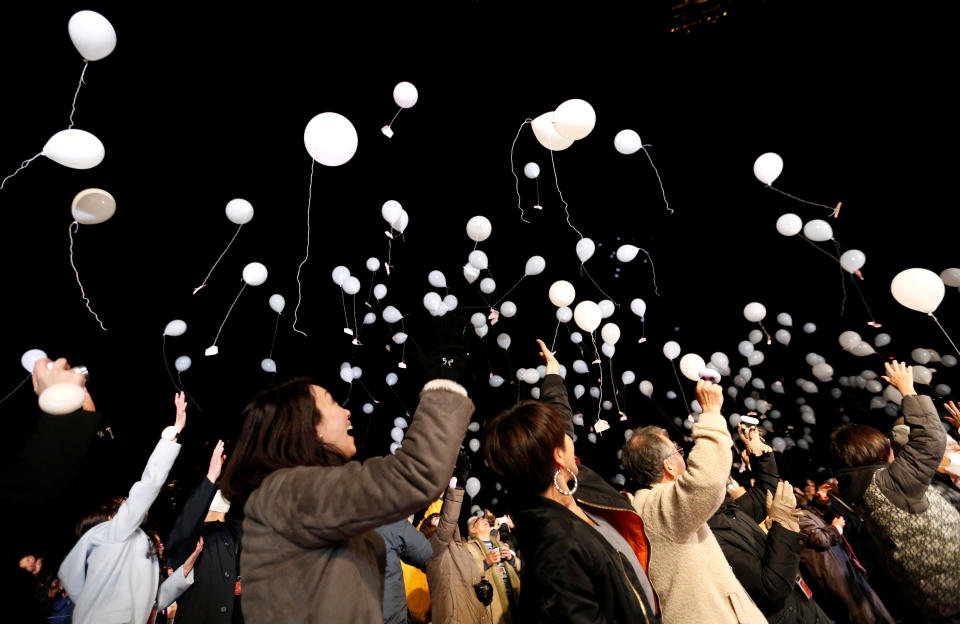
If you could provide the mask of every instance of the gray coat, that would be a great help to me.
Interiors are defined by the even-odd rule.
[[[427,562],[432,555],[432,548],[427,538],[406,519],[376,529],[386,544],[386,562],[383,603],[383,624],[403,624],[409,621],[403,573],[401,562],[424,570]]]
[[[448,380],[433,380],[424,387],[415,415],[400,449],[395,454],[337,466],[308,466],[282,469],[270,474],[245,502],[240,571],[243,577],[242,612],[247,624],[269,623],[346,622],[353,624],[381,624],[385,550],[384,541],[373,529],[400,519],[436,500],[449,479],[474,406],[461,386]]]

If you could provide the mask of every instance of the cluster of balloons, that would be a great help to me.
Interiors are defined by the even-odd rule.
[[[596,125],[596,113],[592,106],[587,102],[581,99],[572,99],[564,102],[553,111],[545,113],[532,120],[531,125],[535,137],[542,146],[552,151],[561,151],[567,149],[576,141],[587,137]]]

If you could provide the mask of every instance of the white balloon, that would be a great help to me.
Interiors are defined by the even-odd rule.
[[[930,355],[927,349],[920,348],[916,348],[911,351],[911,358],[916,362],[920,364],[927,364],[930,360]]]
[[[373,324],[376,320],[376,314],[372,312],[365,313],[363,320],[363,324],[368,325]]]
[[[604,400],[601,405],[603,410],[607,410],[607,411],[611,410],[613,406],[612,402],[608,400]]]
[[[557,319],[559,322],[566,323],[573,319],[573,311],[568,307],[562,307],[557,309],[556,314]]]
[[[865,254],[861,251],[856,249],[852,249],[844,252],[840,257],[840,263],[842,268],[848,272],[853,273],[861,268],[865,263]]]
[[[468,447],[469,447],[471,451],[476,452],[478,451],[480,447],[480,443],[478,439],[474,438],[468,442]]]
[[[498,335],[496,340],[499,347],[507,351],[511,343],[511,338],[507,333],[502,333]]]
[[[743,367],[738,371],[738,375],[746,381],[750,381],[752,377],[752,370],[747,367]]]
[[[646,308],[646,304],[643,300],[639,298],[634,298],[631,302],[630,306],[633,313],[642,318],[645,314]]]
[[[403,332],[396,332],[392,337],[392,341],[396,344],[404,344],[409,336]]]
[[[932,381],[932,370],[923,366],[912,366],[913,374],[913,380],[917,383],[927,385]]]
[[[532,385],[540,381],[540,375],[535,368],[529,368],[522,372],[524,373],[522,374],[521,379],[531,385]]]
[[[811,322],[809,322],[804,324],[802,330],[803,328],[804,333],[811,334],[815,332],[817,328],[815,324]]]
[[[753,322],[760,322],[766,317],[766,307],[757,302],[751,302],[744,307],[743,314],[746,320]]]
[[[362,410],[364,414],[371,414],[374,410],[374,406],[370,403],[364,403],[362,407]]]
[[[353,276],[348,276],[345,280],[342,286],[344,292],[349,295],[356,295],[359,291],[361,287],[359,279]]]
[[[185,355],[177,357],[174,363],[175,369],[179,372],[183,372],[187,370],[191,367],[192,361],[190,357]]]
[[[832,378],[834,372],[832,367],[828,364],[824,362],[820,362],[812,367],[812,371],[815,377],[821,381],[827,381]]]
[[[332,112],[324,112],[312,118],[308,123],[304,131],[304,142],[306,149],[312,158],[319,163],[326,166],[337,166],[345,164],[354,156],[358,145],[358,137],[355,127],[345,116]]]
[[[73,14],[68,23],[68,33],[73,44],[84,60],[91,61],[101,60],[110,54],[115,48],[117,41],[116,31],[112,25],[102,14],[89,10],[83,10]]]
[[[395,443],[399,443],[403,440],[404,436],[404,432],[402,428],[398,427],[394,427],[391,431],[391,437]]]
[[[232,223],[240,225],[245,224],[251,221],[254,215],[254,210],[252,205],[248,200],[237,198],[228,202],[225,209],[226,216]]]
[[[351,370],[352,370],[354,380],[355,379],[359,379],[362,375],[362,370],[361,368],[357,366],[353,366]]]
[[[940,273],[940,277],[945,286],[956,287],[960,287],[960,268],[948,268]]]
[[[558,307],[567,307],[575,300],[575,289],[570,282],[564,280],[560,280],[553,283],[549,289],[548,296],[551,302]]]
[[[616,133],[614,140],[614,146],[617,152],[626,155],[630,155],[640,150],[643,146],[640,136],[634,130],[626,129]]]
[[[863,341],[857,332],[848,330],[841,333],[839,337],[839,344],[846,350],[851,351]]]
[[[392,306],[388,306],[382,311],[382,316],[385,321],[390,324],[396,323],[402,319],[402,315],[396,307]]]
[[[53,415],[65,415],[79,410],[86,399],[86,394],[81,386],[70,383],[58,383],[49,386],[40,393],[38,400],[39,408],[46,413]]]
[[[763,340],[764,334],[758,329],[754,329],[749,332],[748,336],[748,340],[753,344],[757,344]]]
[[[875,353],[875,351],[869,343],[865,342],[861,342],[857,345],[851,351],[852,354],[861,357]]]
[[[277,369],[276,364],[274,360],[270,358],[266,358],[261,361],[261,366],[262,370],[268,373],[276,373]]]
[[[597,304],[600,310],[601,318],[608,318],[614,314],[615,310],[615,305],[612,301],[608,300],[601,300]]]
[[[681,358],[679,364],[680,371],[688,380],[697,381],[700,379],[699,374],[705,367],[705,363],[702,357],[696,354],[688,353]]]
[[[90,225],[105,222],[115,214],[116,208],[116,200],[110,193],[104,190],[95,188],[88,188],[78,193],[71,202],[71,213],[75,221],[81,224]]]
[[[432,291],[425,294],[423,298],[423,305],[431,314],[435,313],[442,303],[442,299],[438,293]]]
[[[629,370],[622,372],[621,379],[624,385],[628,385],[632,384],[635,380],[635,373]]]
[[[540,173],[540,168],[538,164],[534,162],[528,162],[525,166],[523,170],[525,176],[530,179],[535,179],[539,177]]]
[[[499,387],[503,384],[505,380],[501,376],[497,375],[494,375],[489,378],[489,382],[490,386],[495,388]]]
[[[791,213],[787,213],[780,216],[776,223],[776,228],[779,233],[784,236],[793,236],[799,233],[803,228],[803,224],[801,219],[798,215]]]
[[[897,405],[901,404],[903,396],[897,389],[892,386],[888,385],[883,392],[883,397],[889,401]]]
[[[43,351],[39,349],[31,349],[24,353],[21,358],[21,364],[26,371],[32,374],[35,365],[38,360],[48,358],[47,354]]]
[[[91,133],[77,129],[68,129],[57,132],[49,139],[43,148],[42,155],[66,167],[83,170],[92,168],[101,163],[105,155],[105,150],[101,141]]]
[[[335,284],[342,287],[342,286],[345,281],[350,275],[349,269],[346,267],[341,265],[334,268],[332,272],[332,278]]]
[[[466,232],[469,238],[476,242],[481,242],[486,240],[492,234],[492,225],[489,219],[485,216],[477,215],[468,220],[466,228]],[[486,267],[477,267],[481,269]]]
[[[482,313],[478,312],[471,315],[470,320],[472,326],[476,328],[476,327],[480,327],[486,324],[487,317]]]
[[[572,145],[574,141],[564,137],[557,132],[552,123],[554,112],[550,111],[539,116],[531,121],[531,127],[536,138],[539,143],[546,148],[552,151],[561,151]]]
[[[589,135],[596,123],[596,115],[592,106],[587,102],[581,99],[571,99],[562,103],[554,112],[552,121],[554,128],[559,135],[567,139],[578,140],[582,139]]]
[[[677,358],[680,354],[681,349],[679,344],[675,341],[667,341],[663,346],[663,353],[669,360],[673,360]]]
[[[754,350],[747,358],[748,362],[751,366],[755,366],[761,364],[764,360],[764,356],[763,352],[758,350]]]
[[[268,303],[269,307],[275,312],[281,314],[285,306],[285,300],[283,296],[279,294],[274,294],[269,297]]]
[[[711,355],[711,363],[717,364],[718,369],[722,369],[728,367],[729,363],[729,359],[727,355],[721,352],[716,352]]]
[[[755,378],[750,381],[752,387],[758,390],[762,390],[765,388],[765,384],[761,378]]]
[[[581,359],[576,359],[573,363],[572,367],[575,372],[581,374],[586,374],[589,370],[587,365],[585,361]]]
[[[187,327],[186,323],[181,320],[177,319],[169,322],[164,329],[163,335],[176,337],[181,335],[186,332]]]
[[[944,355],[941,359],[941,363],[946,367],[951,367],[956,366],[957,362],[957,358],[952,355]]]
[[[647,380],[642,380],[639,385],[639,389],[641,393],[648,397],[652,397],[653,390],[653,386],[651,382]]]
[[[545,268],[545,261],[543,257],[538,255],[536,255],[529,258],[525,267],[525,276],[534,276],[542,273]]]
[[[445,288],[447,284],[444,274],[438,270],[432,270],[428,275],[428,281],[430,285],[439,288]]]
[[[475,328],[475,333],[478,337],[483,338],[486,336],[489,330],[489,326],[483,325]]]
[[[574,394],[576,398],[580,398],[581,397],[585,394],[586,390],[584,386],[580,384],[579,384],[574,387]],[[582,421],[581,424],[582,426]]]
[[[927,313],[931,313],[935,311],[944,297],[945,291],[944,283],[938,275],[926,269],[918,268],[912,268],[900,272],[893,278],[890,288],[895,299],[903,306],[916,311]]]
[[[874,342],[875,346],[880,347],[886,346],[891,342],[891,338],[889,334],[885,333],[880,333],[875,337]]]
[[[583,330],[590,333],[596,330],[599,326],[602,319],[600,308],[597,304],[591,301],[582,301],[574,308],[574,319],[577,325]]]
[[[415,86],[411,83],[406,81],[402,81],[395,86],[393,92],[393,99],[398,106],[405,109],[413,107],[418,102],[418,92]]]
[[[463,273],[464,277],[468,282],[472,284],[479,276],[479,269],[472,265],[468,263],[463,266]]]
[[[378,258],[374,257],[369,257],[366,262],[366,267],[370,272],[375,272],[380,269],[381,264]]]
[[[573,344],[580,344],[583,340],[583,339],[582,335],[578,332],[572,332],[570,336],[570,339]]]
[[[792,317],[789,313],[782,312],[777,315],[777,322],[781,325],[787,327],[792,327],[793,322]]]
[[[391,386],[395,385],[398,381],[398,374],[391,372],[386,375],[385,379],[387,386]]]
[[[672,400],[676,399],[677,395],[675,391],[670,390],[665,393],[665,396],[670,400]]]
[[[621,329],[614,323],[606,323],[601,330],[601,335],[603,342],[611,345],[615,345],[621,337]]]
[[[832,228],[829,223],[821,219],[815,219],[805,223],[803,230],[804,235],[811,241],[820,242],[830,240],[833,236]]]
[[[595,243],[589,238],[581,238],[576,245],[576,254],[581,262],[582,263],[586,262],[589,258],[593,256],[595,251]]]
[[[483,270],[488,268],[488,258],[485,252],[479,250],[475,250],[469,253],[468,260],[469,264],[479,270]]]
[[[382,205],[381,214],[384,220],[394,229],[398,229],[402,219],[403,209],[401,204],[397,201],[392,199],[387,201]]]
[[[738,352],[745,357],[749,357],[750,354],[754,352],[754,347],[752,343],[746,340],[739,342],[738,345]]]
[[[606,357],[611,358],[615,353],[615,346],[607,343],[603,343],[601,347],[601,351]]]
[[[616,259],[624,263],[629,262],[635,259],[640,249],[634,245],[624,244],[619,247],[616,252]]]
[[[488,277],[481,280],[480,285],[480,290],[485,294],[491,294],[496,288],[496,282],[491,278]]]
[[[767,186],[772,185],[774,181],[778,178],[783,169],[783,160],[778,154],[771,152],[763,154],[757,158],[753,166],[753,172],[756,178]]]
[[[812,352],[807,354],[805,360],[808,365],[812,367],[817,365],[817,364],[825,362],[825,358],[824,358],[818,354]]]
[[[938,384],[935,388],[935,392],[941,396],[946,396],[951,394],[951,389],[949,385],[943,384]]]
[[[785,329],[780,329],[775,332],[775,339],[780,343],[784,345],[789,345],[791,338],[790,332]]]
[[[243,281],[248,285],[253,286],[258,286],[264,283],[269,275],[267,269],[262,263],[256,262],[251,262],[245,266],[242,272]]]
[[[756,406],[756,401],[753,397],[748,397],[744,399],[744,403],[745,407],[749,410],[755,410]]]

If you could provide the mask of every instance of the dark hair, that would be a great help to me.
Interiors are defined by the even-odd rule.
[[[870,426],[858,424],[845,424],[833,431],[830,437],[830,448],[835,464],[842,467],[857,467],[887,461],[892,447],[889,439],[880,431]]]
[[[433,525],[433,519],[440,517],[441,514],[437,513],[433,513],[426,516],[421,523],[420,528],[421,533],[429,540],[433,536],[436,531],[437,527]]]
[[[222,493],[232,504],[241,508],[248,497],[268,475],[281,468],[301,466],[335,466],[345,464],[348,459],[335,447],[322,441],[317,437],[316,426],[323,417],[316,405],[316,399],[310,387],[316,384],[311,379],[300,377],[287,381],[256,394],[243,410],[241,431],[224,471],[221,484]]]
[[[635,482],[639,488],[649,488],[663,480],[664,474],[663,460],[676,449],[663,437],[668,435],[663,428],[651,426],[634,429],[634,434],[625,444],[622,451],[621,458],[625,474]]]
[[[111,497],[104,501],[98,506],[83,516],[81,518],[77,525],[76,530],[77,537],[79,537],[95,526],[107,521],[115,515],[125,500],[125,497]]]
[[[540,494],[552,483],[555,470],[554,449],[563,447],[565,431],[561,413],[551,405],[540,401],[524,400],[498,415],[487,424],[484,431],[482,444],[486,461],[491,468],[505,479],[514,494]]]

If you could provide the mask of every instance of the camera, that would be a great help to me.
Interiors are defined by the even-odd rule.
[[[488,606],[492,603],[493,593],[493,586],[488,580],[483,579],[473,586],[478,599],[484,606]]]

